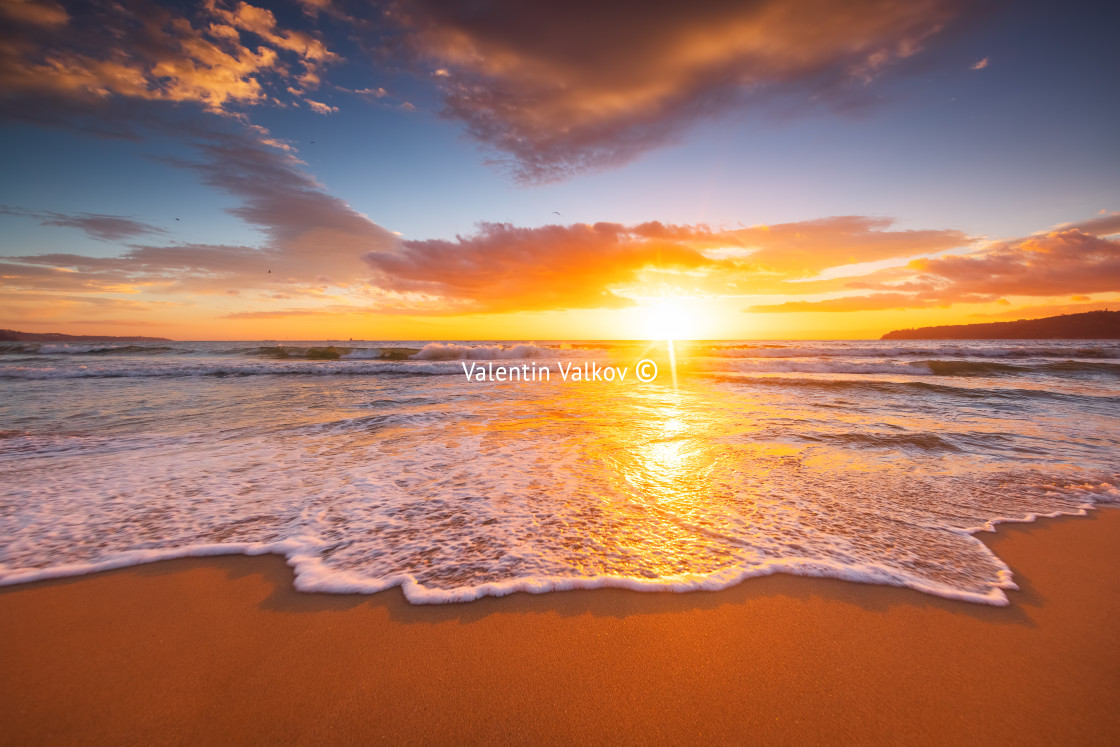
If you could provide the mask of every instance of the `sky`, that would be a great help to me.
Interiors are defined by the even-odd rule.
[[[508,0],[295,1],[287,3],[0,0],[0,328],[39,332],[205,339],[770,339],[875,338],[895,328],[1005,320],[1120,307],[1120,46],[1113,40],[1120,10],[1112,3],[925,0],[726,0],[533,3]]]

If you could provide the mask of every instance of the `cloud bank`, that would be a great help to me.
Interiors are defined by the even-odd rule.
[[[119,108],[126,102],[191,103],[213,114],[239,117],[255,105],[296,106],[327,116],[339,108],[310,93],[320,88],[329,69],[343,60],[319,29],[332,31],[332,45],[351,43],[337,34],[339,27],[367,48],[373,71],[383,75],[402,65],[442,96],[444,114],[464,124],[468,136],[492,151],[523,182],[555,181],[586,171],[615,167],[672,142],[702,120],[773,106],[851,106],[870,99],[868,84],[933,43],[984,4],[959,0],[846,0],[701,0],[689,3],[630,0],[529,3],[518,0],[388,0],[382,3],[307,0],[304,13],[282,24],[270,9],[239,0],[211,0],[185,5],[138,0],[93,0],[89,2],[25,0],[0,5],[0,99],[11,116],[58,122]],[[384,88],[366,87],[354,93],[374,101],[387,95]]]
[[[85,213],[65,214],[52,211],[38,212],[0,206],[0,214],[27,216],[38,220],[41,225],[50,226],[76,228],[83,231],[92,238],[103,241],[118,241],[148,234],[159,234],[166,233],[164,229],[134,219],[121,216]]]
[[[986,303],[1004,301],[1007,296],[1037,298],[1069,297],[1080,302],[1091,301],[1087,294],[1120,293],[1120,241],[1110,236],[1120,231],[1120,213],[1112,213],[1095,219],[1030,236],[992,244],[972,253],[922,258],[911,261],[905,267],[890,271],[887,280],[877,280],[873,277],[846,282],[847,288],[877,291],[866,295],[852,295],[816,301],[792,301],[779,304],[753,306],[746,310],[757,312],[846,311],[943,307],[961,303]]]
[[[890,220],[852,216],[728,230],[701,225],[668,225],[652,222],[629,226],[617,223],[521,228],[506,224],[482,224],[476,234],[453,240],[405,241],[387,251],[368,252],[364,258],[373,272],[371,282],[393,292],[444,300],[460,311],[494,312],[584,308],[615,308],[634,304],[634,299],[664,291],[710,295],[754,293],[805,293],[808,287],[804,280],[832,267],[891,258],[904,259],[967,245],[970,239],[958,231],[892,231]],[[840,288],[842,280],[821,280],[811,287],[816,290]]]
[[[524,181],[551,181],[582,171],[619,165],[671,141],[702,119],[757,105],[778,96],[850,101],[862,87],[899,61],[917,54],[949,24],[978,5],[949,0],[886,2],[879,0],[705,0],[690,3],[623,0],[607,3],[587,0],[548,4],[505,0],[465,3],[458,0],[399,0],[389,6],[388,17],[405,31],[401,43],[413,60],[443,91],[447,115],[465,123],[472,137],[512,159],[515,176]]]
[[[201,158],[194,161],[173,161],[174,165],[195,171],[204,183],[235,196],[239,204],[228,211],[262,230],[262,246],[187,244],[164,245],[133,243],[118,257],[90,257],[73,254],[49,254],[12,257],[0,267],[0,286],[10,290],[127,293],[154,288],[162,292],[223,293],[229,291],[281,289],[288,295],[320,295],[327,286],[345,287],[361,284],[369,271],[360,256],[370,251],[387,249],[398,241],[397,237],[327,192],[301,169],[296,158],[259,143],[248,133],[230,133],[194,143]],[[52,225],[77,228],[104,240],[124,240],[162,230],[121,216],[83,214],[72,216],[7,208],[5,212],[29,216]]]
[[[0,101],[50,109],[48,102],[95,105],[111,99],[197,103],[212,113],[229,114],[232,107],[278,101],[278,92],[286,90],[299,96],[318,85],[323,68],[337,58],[318,37],[304,31],[280,28],[271,11],[245,3],[210,0],[184,8],[134,0],[107,0],[62,4],[47,0],[25,0],[0,4]]]

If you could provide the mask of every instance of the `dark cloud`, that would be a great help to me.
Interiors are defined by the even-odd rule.
[[[212,133],[209,139],[194,141],[200,160],[170,162],[196,172],[205,183],[235,196],[240,204],[229,211],[263,231],[263,246],[187,244],[168,245],[134,244],[118,257],[102,258],[68,254],[51,254],[8,258],[0,284],[11,289],[78,290],[119,293],[138,285],[161,287],[165,291],[225,292],[229,290],[282,288],[289,294],[321,294],[326,285],[349,286],[363,283],[370,270],[360,259],[365,252],[390,250],[398,238],[325,191],[303,171],[295,157],[259,143],[252,132]],[[93,223],[62,215],[60,224],[122,229],[120,224]]]
[[[703,0],[696,2],[633,0],[573,0],[562,3],[530,3],[517,0],[466,2],[459,0],[399,0],[390,4],[389,18],[405,30],[400,44],[411,53],[413,63],[443,89],[447,115],[464,122],[473,138],[513,158],[515,175],[526,181],[548,181],[586,170],[615,166],[673,140],[697,120],[784,97],[844,100],[864,97],[863,86],[899,60],[916,54],[951,21],[983,4],[949,0],[846,0]]]
[[[117,258],[97,258],[58,254],[10,258],[9,267],[0,284],[9,288],[59,289],[116,292],[138,285],[157,286],[166,291],[224,292],[230,290],[283,288],[292,295],[321,294],[325,285],[350,286],[362,283],[369,271],[359,256],[373,250],[385,250],[397,241],[396,237],[328,192],[302,169],[304,164],[263,128],[220,117],[173,116],[160,101],[117,101],[113,111],[122,116],[138,111],[144,128],[178,136],[198,154],[194,159],[162,159],[168,164],[194,172],[203,183],[234,196],[239,203],[228,211],[263,231],[262,246],[133,243]],[[69,215],[8,209],[56,225],[78,227],[101,239],[122,241],[161,232],[158,228],[125,217],[90,214]]]
[[[169,161],[196,172],[204,183],[238,197],[242,204],[229,212],[263,229],[272,245],[313,254],[331,265],[340,259],[351,259],[381,243],[396,240],[393,235],[350,207],[346,202],[325,192],[320,184],[300,169],[301,163],[292,156],[247,142],[242,137],[229,136],[200,143],[196,146],[204,159],[195,162]]]
[[[76,228],[83,231],[92,238],[104,241],[118,241],[148,234],[167,233],[164,229],[133,219],[121,216],[88,213],[66,214],[51,211],[41,212],[30,211],[19,208],[0,207],[0,213],[5,214],[26,216],[36,219],[43,225]]]
[[[911,57],[980,4],[954,0],[847,0],[703,0],[689,3],[628,0],[530,3],[519,0],[389,0],[381,3],[309,1],[302,29],[284,27],[269,9],[237,0],[210,0],[186,5],[136,0],[77,2],[25,1],[3,4],[6,22],[0,32],[0,102],[7,117],[80,126],[103,134],[128,135],[153,115],[135,103],[191,104],[210,113],[239,116],[253,106],[298,104],[325,115],[338,109],[328,101],[308,97],[330,65],[340,59],[311,28],[320,22],[343,23],[370,48],[381,72],[396,73],[388,48],[442,92],[445,114],[464,123],[470,136],[506,157],[520,180],[545,181],[620,164],[678,138],[697,120],[768,106],[779,100],[800,107],[809,101],[845,106],[873,97],[866,84],[901,60]],[[387,94],[384,88],[367,87],[358,92],[377,99]]]
[[[29,258],[16,257],[0,263],[0,288],[10,291],[48,291],[100,293],[128,291],[130,278],[127,274],[109,271],[104,266],[93,271],[81,271],[65,263],[55,263],[39,257]],[[13,296],[7,295],[4,302],[9,303]],[[85,262],[85,257],[76,258]]]

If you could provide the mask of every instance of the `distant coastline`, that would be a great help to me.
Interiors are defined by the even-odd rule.
[[[101,341],[124,342],[171,342],[170,338],[137,336],[74,335],[70,335],[58,333],[31,333],[12,330],[0,330],[0,342],[82,342]]]
[[[1120,339],[1120,311],[1094,311],[1036,319],[1003,322],[925,327],[892,331],[882,336],[881,340],[904,340],[969,339],[974,340],[997,339]]]

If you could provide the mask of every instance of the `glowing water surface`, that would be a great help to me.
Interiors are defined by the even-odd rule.
[[[10,583],[190,554],[277,552],[290,558],[301,590],[374,591],[400,584],[413,602],[469,600],[482,595],[611,585],[650,589],[718,588],[773,570],[908,586],[940,595],[999,604],[1013,582],[1005,564],[972,535],[1000,521],[1079,511],[1118,498],[1115,449],[1120,440],[1120,362],[1117,347],[1016,347],[1006,356],[995,343],[917,352],[924,371],[899,343],[828,343],[807,355],[772,355],[781,346],[682,348],[677,387],[665,372],[653,383],[564,381],[502,383],[466,381],[456,355],[509,364],[587,360],[633,366],[637,354],[652,355],[667,368],[667,355],[633,346],[558,344],[503,355],[511,346],[471,343],[462,354],[431,346],[430,357],[388,362],[371,353],[334,361],[263,358],[227,344],[206,344],[171,353],[131,352],[111,360],[21,349],[0,362],[4,432],[0,442],[0,583]],[[805,344],[787,343],[789,353],[805,353]]]

